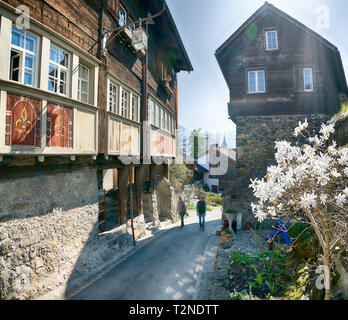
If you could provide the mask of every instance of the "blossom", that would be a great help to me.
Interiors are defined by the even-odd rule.
[[[346,187],[343,191],[343,192],[347,197],[348,195],[348,187]]]
[[[342,206],[347,202],[346,195],[341,193],[339,195],[335,197],[336,203],[337,205]]]
[[[333,143],[329,148],[328,146],[328,151],[329,155],[335,155],[337,154],[337,150],[336,149],[337,145],[336,141],[333,141]]]
[[[256,218],[257,217],[258,218],[258,222],[262,222],[265,218],[267,215],[264,211],[259,208],[258,208],[254,214]]]
[[[296,128],[295,127],[295,131],[294,135],[297,137],[303,130],[308,128],[308,123],[306,118],[304,123],[299,122],[299,126]]]
[[[335,167],[332,171],[331,169],[331,174],[334,178],[338,178],[342,176],[341,175],[337,170]]]
[[[315,208],[317,204],[315,199],[318,197],[314,193],[310,194],[304,193],[304,194],[301,198],[301,207],[307,209],[308,209],[312,206],[314,208]]]
[[[348,157],[346,157],[342,155],[338,160],[338,163],[343,166],[347,166],[348,164]]]
[[[268,207],[268,213],[273,217],[277,216],[276,215],[276,209],[273,207]]]
[[[348,167],[343,170],[345,175],[348,177]]]
[[[321,196],[320,194],[320,202],[324,205],[326,205],[326,203],[328,196],[326,194],[322,194]]]
[[[318,181],[318,185],[319,183],[322,187],[323,186],[327,185],[330,180],[330,178],[326,175],[322,175],[317,179]]]
[[[336,125],[332,123],[328,125],[322,124],[320,132],[322,134],[323,138],[323,140],[328,140],[330,135],[330,134],[335,132],[334,126]]]

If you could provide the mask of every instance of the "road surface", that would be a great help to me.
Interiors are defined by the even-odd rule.
[[[181,230],[179,223],[170,229],[165,231],[147,243],[109,270],[100,278],[87,287],[69,299],[76,300],[198,300],[205,300],[210,299],[215,260],[219,239],[215,234],[216,230],[220,229],[221,223],[221,208],[214,208],[213,212],[208,212],[205,231],[199,230],[198,218],[194,212],[187,218],[185,227]]]

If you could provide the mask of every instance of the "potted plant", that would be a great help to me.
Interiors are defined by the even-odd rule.
[[[227,241],[232,242],[232,238],[233,236],[229,228],[226,228],[221,234],[221,239],[220,243],[223,244]]]

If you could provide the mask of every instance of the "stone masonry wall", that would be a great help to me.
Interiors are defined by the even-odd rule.
[[[0,180],[0,299],[30,299],[46,292],[60,285],[67,283],[78,259],[87,242],[94,236],[98,235],[97,227],[98,215],[97,183],[95,170],[85,170],[81,171],[7,180]]]
[[[311,134],[313,130],[318,131],[322,123],[326,123],[330,119],[327,115],[321,114],[314,115],[298,115],[276,116],[258,116],[236,117],[235,122],[237,126],[237,178],[242,177],[249,174],[255,170],[263,166],[274,158],[275,148],[275,141],[286,140],[292,142],[296,139],[293,135],[294,130],[298,125],[299,121],[304,122],[307,117],[309,125],[308,129]]]
[[[251,189],[249,187],[250,183],[250,179],[260,179],[266,175],[268,166],[277,164],[274,159],[275,149],[275,141],[287,140],[294,144],[297,138],[293,135],[295,127],[298,126],[299,121],[304,122],[307,117],[309,125],[308,130],[311,135],[314,131],[318,133],[322,123],[325,123],[331,118],[326,115],[319,114],[317,115],[300,115],[278,116],[260,116],[238,117],[235,120],[237,127],[237,180],[233,183],[231,183],[225,193],[223,210],[232,209],[243,215],[243,219],[242,226],[247,221],[254,224],[256,221],[251,209],[250,203],[256,200]],[[272,221],[267,221],[263,224],[272,224]]]

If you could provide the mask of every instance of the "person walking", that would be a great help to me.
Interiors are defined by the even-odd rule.
[[[201,196],[199,202],[198,200],[196,208],[197,214],[197,215],[199,218],[199,220],[200,230],[204,231],[205,229],[205,223],[206,207],[206,203],[204,200],[204,196]]]
[[[186,212],[186,206],[185,202],[182,197],[183,196],[179,196],[178,207],[178,211],[181,217],[181,230],[184,226],[184,219]]]

